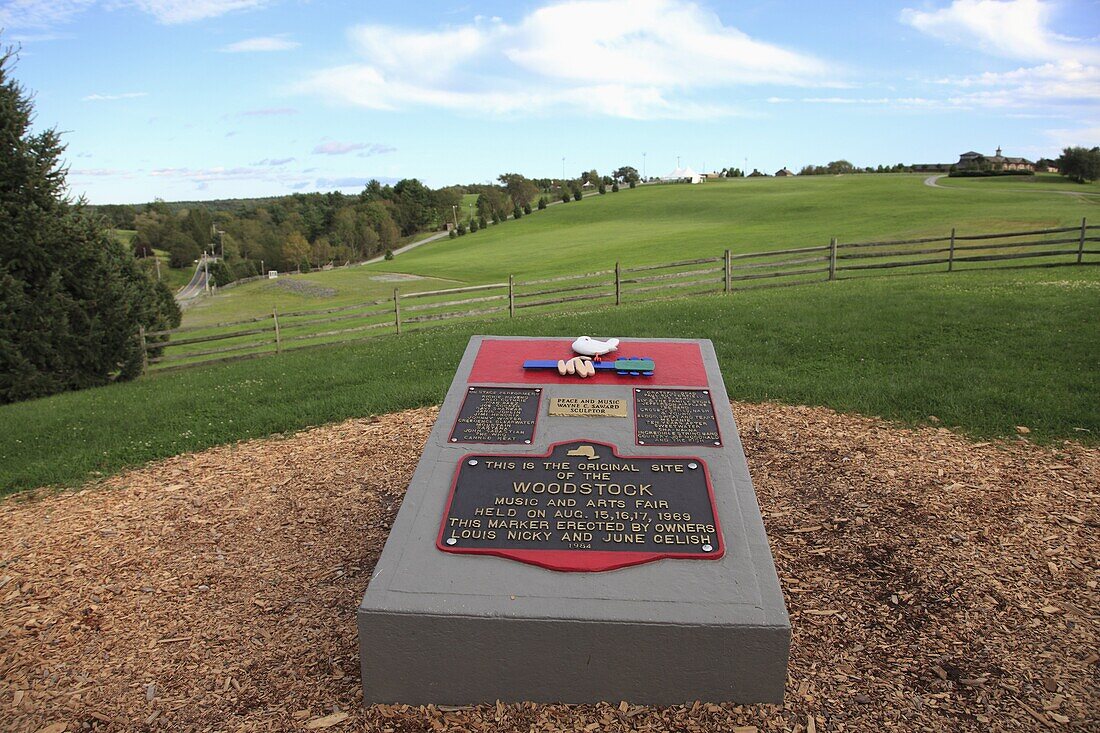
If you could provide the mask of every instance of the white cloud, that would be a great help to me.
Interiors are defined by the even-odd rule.
[[[361,55],[373,65],[390,73],[402,73],[414,78],[428,80],[445,78],[460,64],[487,50],[491,41],[507,33],[499,23],[478,24],[437,32],[420,32],[379,25],[366,25],[353,28],[349,33],[352,43]]]
[[[769,97],[766,101],[772,104],[783,104],[796,103],[820,105],[842,105],[881,106],[902,109],[911,109],[916,108],[927,109],[946,108],[954,106],[950,101],[916,97],[847,97],[832,96],[828,97],[809,97],[795,98]]]
[[[228,53],[255,52],[268,52],[290,50],[299,47],[300,43],[291,40],[282,35],[274,36],[256,37],[242,40],[224,46],[221,50]]]
[[[69,33],[42,32],[44,33],[21,33],[10,36],[10,40],[18,44],[30,44],[62,40],[68,40],[75,37]]]
[[[462,110],[473,114],[516,115],[561,111],[640,119],[717,117],[738,113],[731,105],[694,102],[697,91],[747,84],[776,84],[800,86],[837,86],[838,69],[821,60],[754,39],[732,27],[724,25],[717,15],[685,0],[573,0],[538,8],[511,26],[496,18],[476,18],[472,24],[441,30],[422,31],[377,25],[359,26],[350,32],[352,43],[364,60],[314,72],[296,87],[299,92],[316,93],[336,101],[379,110],[396,110],[415,106]]]
[[[137,98],[148,96],[148,92],[129,92],[125,93],[105,94],[94,93],[84,96],[81,101],[110,101]]]
[[[948,42],[969,47],[976,46],[987,52],[1012,58],[1045,61],[1072,61],[1090,63],[1100,63],[1100,50],[1094,44],[1055,33],[1049,26],[1056,8],[1053,4],[1039,0],[954,0],[950,6],[932,11],[904,9],[901,14],[901,21],[925,33]]]
[[[46,28],[67,22],[93,4],[96,0],[11,0],[0,7],[0,27],[9,30],[16,28]]]
[[[176,179],[183,179],[196,183],[239,180],[250,181],[275,181],[282,182],[288,179],[296,180],[301,178],[301,175],[287,174],[268,168],[246,166],[226,167],[219,166],[206,168],[175,167],[167,168],[156,168],[149,171],[148,175],[155,178]]]
[[[1091,148],[1100,144],[1100,126],[1095,125],[1090,127],[1071,129],[1056,129],[1046,130],[1045,134],[1059,150],[1068,147],[1080,146]]]
[[[363,157],[371,155],[393,152],[397,149],[391,146],[378,143],[351,143],[336,141],[327,141],[319,144],[313,148],[312,154],[341,155],[356,151],[363,151],[358,156]]]
[[[524,18],[504,52],[506,57],[532,72],[586,84],[614,84],[630,78],[633,85],[662,87],[770,83],[799,85],[818,84],[828,79],[829,68],[820,60],[753,39],[737,29],[723,25],[717,15],[694,4],[664,0],[578,0],[543,7]]]
[[[90,168],[88,169],[69,169],[69,175],[79,177],[116,177],[133,178],[133,172],[119,169],[103,168]]]
[[[257,8],[267,4],[268,0],[7,0],[0,9],[0,27],[8,30],[20,28],[48,28],[72,21],[76,16],[95,5],[111,10],[134,8],[151,15],[163,24],[186,23],[220,16],[230,12]]]
[[[293,115],[298,113],[297,108],[283,107],[275,107],[271,108],[262,108],[246,110],[240,113],[241,116],[280,116]]]
[[[1058,33],[1051,26],[1057,6],[1042,0],[954,0],[948,7],[929,11],[907,9],[902,11],[901,21],[937,39],[1004,57],[1043,62],[1038,65],[966,76],[937,79],[936,84],[954,86],[958,90],[944,100],[946,104],[961,107],[1004,109],[1059,106],[1092,107],[1100,102],[1100,47],[1092,40],[1077,39]]]
[[[1009,107],[1024,105],[1100,105],[1100,66],[1082,64],[1073,60],[1031,67],[1025,67],[1006,72],[988,72],[973,76],[944,79],[939,81],[967,91],[954,98],[982,106]]]
[[[334,177],[332,178],[318,178],[314,184],[319,189],[364,188],[369,179],[365,177]]]
[[[176,24],[196,21],[220,16],[231,12],[258,8],[268,4],[266,0],[125,0],[123,4],[130,5],[152,15],[162,24]]]

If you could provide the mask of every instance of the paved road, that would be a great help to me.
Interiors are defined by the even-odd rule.
[[[199,259],[193,278],[175,294],[175,298],[181,306],[187,304],[195,298],[203,294],[206,290],[206,282],[207,274],[204,265],[204,258]],[[217,258],[211,258],[211,262],[216,261]]]
[[[937,184],[938,179],[944,177],[944,174],[928,176],[923,182],[926,186],[937,188],[946,188]]]
[[[411,250],[422,245],[442,239],[447,237],[450,232],[442,231],[422,239],[411,243],[393,251],[394,256]],[[382,255],[363,262],[359,264],[370,264],[383,261],[386,257]]]

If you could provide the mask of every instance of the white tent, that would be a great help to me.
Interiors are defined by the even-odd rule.
[[[693,184],[701,183],[704,178],[689,167],[679,168],[662,177],[661,181],[689,181]]]

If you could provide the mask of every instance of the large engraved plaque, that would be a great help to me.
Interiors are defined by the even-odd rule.
[[[469,454],[460,461],[437,539],[437,547],[445,552],[495,555],[556,570],[573,571],[604,571],[666,558],[719,559],[724,553],[724,544],[716,513],[708,469],[702,459],[691,457],[619,457],[610,444],[581,440],[555,444],[545,456]]]
[[[640,389],[635,389],[635,415],[636,441],[638,445],[673,446],[722,446],[721,438],[714,409],[709,390],[667,389]]]
[[[450,435],[450,443],[527,444],[532,442],[538,415],[541,388],[478,387],[469,387]]]

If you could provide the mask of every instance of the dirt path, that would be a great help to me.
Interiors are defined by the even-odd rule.
[[[859,730],[1096,730],[1100,723],[1097,692],[1100,517],[1100,451],[1071,444],[1045,449],[1021,442],[974,443],[942,429],[899,430],[880,421],[813,408],[734,404],[795,630],[785,706],[690,703],[665,709],[614,702],[587,706],[491,705],[458,709],[360,705],[355,611],[436,413],[429,408],[322,427],[284,438],[226,446],[149,465],[82,491],[0,502],[0,729],[25,731],[52,730],[303,730],[308,721],[339,721],[329,730],[693,730]]]

